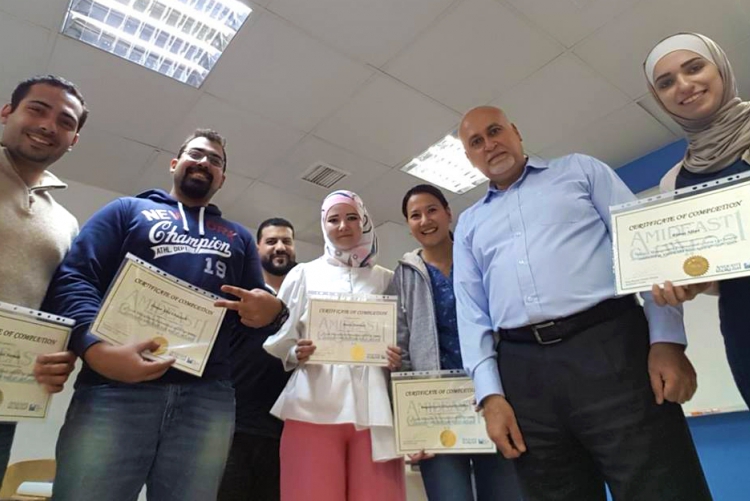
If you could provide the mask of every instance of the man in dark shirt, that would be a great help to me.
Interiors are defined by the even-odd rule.
[[[286,384],[290,374],[285,372],[280,361],[265,352],[262,345],[267,336],[244,336],[240,333],[232,341],[232,375],[236,396],[236,425],[234,437],[217,501],[277,501],[280,497],[280,476],[279,447],[283,423],[270,414],[270,410]],[[262,222],[257,231],[257,245],[266,286],[277,292],[288,272],[297,264],[294,246],[294,229],[290,222],[281,218],[272,218]]]

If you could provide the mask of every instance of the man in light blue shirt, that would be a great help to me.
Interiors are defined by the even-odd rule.
[[[615,499],[711,499],[680,405],[696,392],[696,375],[684,352],[686,340],[680,307],[657,307],[650,294],[643,294],[644,309],[631,296],[615,298],[609,207],[635,198],[608,166],[586,155],[571,155],[548,162],[524,155],[520,133],[498,108],[480,107],[465,114],[458,131],[470,162],[491,180],[487,195],[460,216],[454,242],[454,276],[462,357],[476,388],[476,398],[484,410],[488,433],[505,457],[514,459],[528,500],[605,500],[604,485],[606,481]]]

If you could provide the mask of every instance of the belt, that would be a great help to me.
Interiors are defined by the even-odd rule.
[[[543,345],[548,345],[558,343],[571,336],[592,326],[615,317],[639,305],[632,294],[624,297],[611,298],[601,302],[586,310],[569,316],[541,323],[510,329],[498,329],[499,338],[504,341],[536,343]]]

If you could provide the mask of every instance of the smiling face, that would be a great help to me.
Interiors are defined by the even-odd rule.
[[[526,158],[523,149],[521,136],[515,126],[509,122],[501,110],[493,107],[479,107],[468,112],[464,117],[459,128],[459,136],[464,146],[467,157],[474,167],[478,169],[500,189],[505,189],[520,177],[526,163]]]
[[[710,117],[720,108],[724,91],[724,84],[718,70],[717,66],[694,52],[687,50],[677,50],[666,55],[659,60],[654,68],[654,89],[657,96],[666,109],[678,117],[689,119],[702,119]]]
[[[361,219],[355,208],[347,204],[336,204],[331,207],[326,214],[324,227],[327,235],[332,244],[339,250],[350,250],[357,246],[362,237],[362,228]]]
[[[196,137],[187,144],[182,154],[177,158],[171,159],[170,170],[173,176],[173,191],[178,197],[195,205],[205,205],[221,187],[225,179],[223,155],[223,149],[221,145],[211,141],[205,137]]]
[[[435,247],[450,239],[450,225],[452,221],[452,216],[450,209],[444,208],[440,201],[434,196],[428,193],[416,193],[409,198],[406,206],[407,222],[411,233],[423,248]]]
[[[55,86],[40,83],[32,86],[26,95],[13,111],[11,104],[6,104],[0,112],[1,121],[4,126],[1,143],[8,149],[19,169],[31,168],[36,170],[45,169],[65,154],[78,140],[78,124],[84,109],[80,101],[65,90]]]
[[[257,246],[263,269],[269,273],[276,276],[285,276],[296,264],[296,256],[294,244],[294,238],[292,229],[284,226],[275,226],[271,225],[263,228],[260,239],[257,244]]]

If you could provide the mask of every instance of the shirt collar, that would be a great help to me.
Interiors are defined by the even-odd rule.
[[[529,171],[529,169],[541,170],[550,167],[548,161],[536,156],[529,155],[523,171],[519,179],[513,185],[523,182]],[[499,195],[508,190],[501,190],[495,187],[493,183],[489,183],[488,190],[483,200],[483,204],[489,202],[495,195]]]

